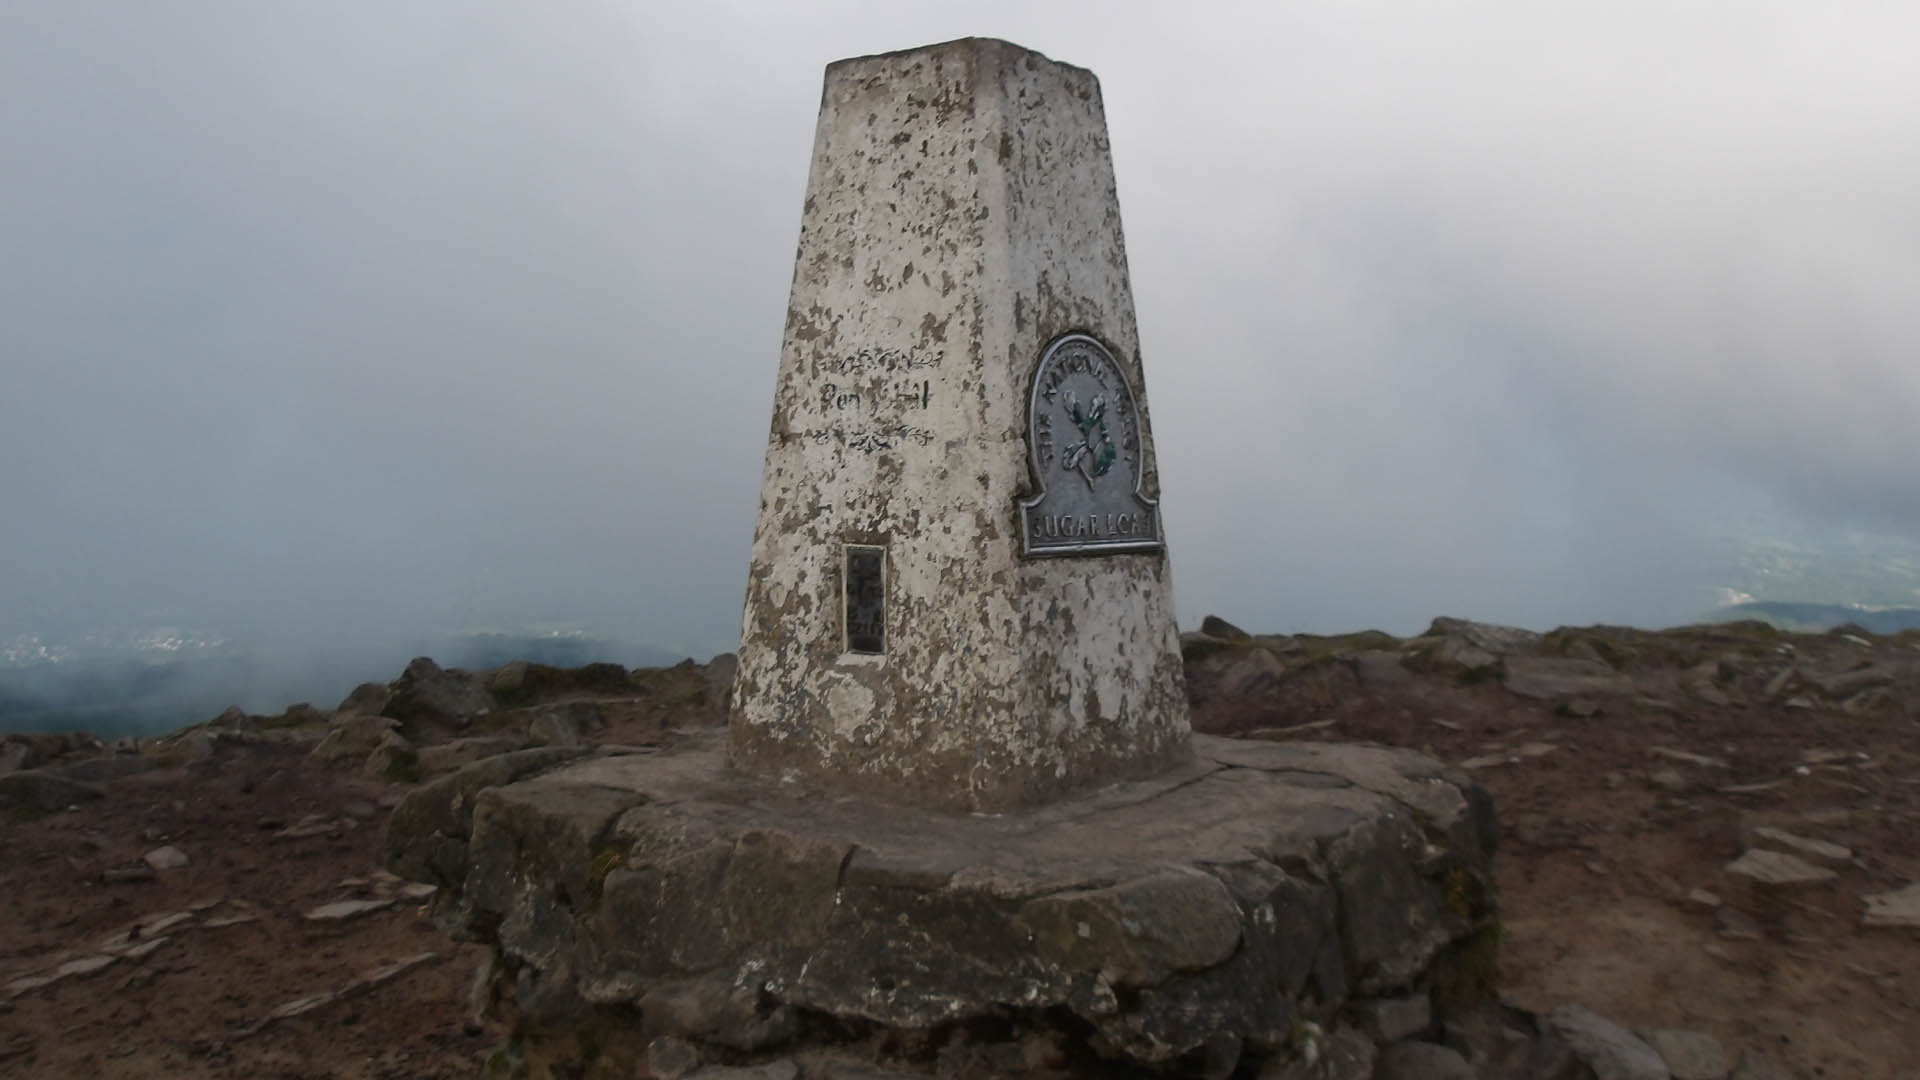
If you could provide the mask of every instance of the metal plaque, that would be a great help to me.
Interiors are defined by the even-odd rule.
[[[1144,442],[1133,392],[1123,370],[1110,351],[1095,338],[1077,333],[1060,337],[1047,347],[1037,365],[1030,394],[1028,445],[1036,495],[1019,503],[1022,553],[1026,557],[1083,555],[1160,550],[1162,543],[1156,502],[1142,495]]]
[[[885,653],[885,626],[884,547],[849,545],[845,549],[844,608],[846,651],[850,653],[876,655]]]

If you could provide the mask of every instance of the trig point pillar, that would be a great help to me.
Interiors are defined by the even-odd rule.
[[[1085,788],[1154,772],[1186,757],[1189,728],[1142,369],[1103,106],[1095,75],[999,40],[969,39],[904,52],[839,61],[827,69],[775,393],[730,722],[730,757],[735,768],[918,805],[987,812],[1030,806]]]

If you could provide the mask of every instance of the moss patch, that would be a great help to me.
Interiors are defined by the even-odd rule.
[[[625,853],[617,848],[608,847],[600,850],[591,862],[587,888],[588,895],[594,903],[598,903],[603,894],[606,877],[615,869],[624,864]]]

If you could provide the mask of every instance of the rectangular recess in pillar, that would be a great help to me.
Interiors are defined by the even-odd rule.
[[[845,545],[843,584],[845,643],[846,652],[858,655],[885,655],[885,548],[876,545]]]

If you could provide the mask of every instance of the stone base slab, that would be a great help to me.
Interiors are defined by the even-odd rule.
[[[387,839],[387,866],[400,875],[441,886],[434,917],[452,937],[495,944],[501,992],[520,1036],[613,1024],[750,1056],[874,1028],[925,1031],[983,1021],[1071,1027],[1098,1054],[1152,1066],[1285,1051],[1306,1029],[1377,998],[1446,990],[1448,961],[1469,974],[1495,915],[1490,866],[1496,831],[1489,798],[1468,776],[1413,752],[1356,745],[1257,742],[1194,736],[1194,761],[1155,779],[1121,784],[1030,812],[991,816],[908,809],[732,772],[717,731],[644,753],[530,750],[487,760],[414,791],[394,812]]]

